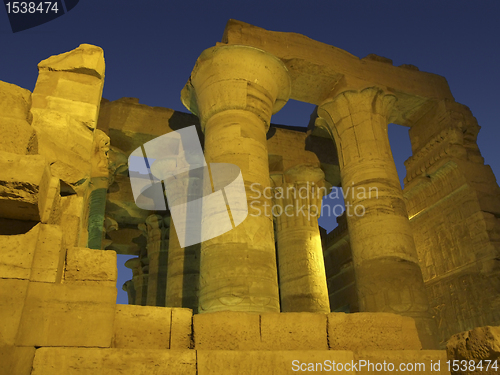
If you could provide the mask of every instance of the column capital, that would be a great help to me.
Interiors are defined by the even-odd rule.
[[[185,107],[199,117],[203,130],[208,119],[218,112],[234,109],[250,111],[262,119],[268,129],[271,115],[279,111],[288,101],[291,91],[291,81],[286,67],[282,61],[273,55],[253,47],[241,45],[226,45],[213,47],[203,51],[196,63],[188,82],[181,92],[181,100]]]
[[[295,183],[306,182],[315,183],[319,185],[323,185],[325,175],[323,171],[319,166],[310,164],[298,164],[284,171],[284,177],[286,182]]]
[[[318,117],[316,121],[316,126],[326,129],[335,141],[341,168],[345,174],[347,165],[357,166],[360,159],[392,159],[388,136],[388,126],[393,116],[393,107],[398,98],[377,87],[369,87],[357,91],[351,90],[343,92],[332,98],[325,100],[318,108]]]
[[[360,90],[347,90],[340,93],[334,97],[327,99],[318,106],[318,114],[319,118],[324,119],[331,129],[334,125],[339,126],[345,118],[351,118],[352,125],[356,125],[357,122],[355,118],[357,114],[367,112],[383,116],[387,119],[388,124],[393,115],[392,111],[397,100],[396,96],[379,87],[368,87]],[[319,126],[321,126],[321,122],[318,122]]]
[[[273,172],[270,176],[271,187],[274,188],[280,187],[286,185],[303,184],[308,183],[323,187],[324,187],[328,190],[332,187],[325,179],[325,174],[319,166],[311,164],[298,164],[289,168],[282,172]]]

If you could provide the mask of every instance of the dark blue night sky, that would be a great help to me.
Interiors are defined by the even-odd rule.
[[[456,101],[469,107],[482,128],[479,134],[478,143],[486,164],[490,164],[496,175],[500,176],[499,144],[500,128],[497,111],[500,107],[500,2],[496,0],[418,1],[374,1],[338,0],[301,2],[245,1],[142,1],[80,0],[77,6],[65,15],[43,25],[13,34],[9,25],[5,8],[0,8],[0,80],[33,90],[36,80],[38,62],[50,56],[68,51],[83,43],[98,45],[105,50],[106,76],[103,96],[111,101],[124,97],[138,97],[143,104],[165,107],[187,112],[180,101],[180,92],[187,80],[199,54],[221,40],[226,21],[232,18],[274,31],[296,32],[345,50],[361,58],[372,53],[393,59],[394,65],[411,64],[418,66],[420,70],[446,76]],[[273,123],[306,127],[313,105],[291,101],[273,119]],[[405,173],[403,163],[411,154],[408,132],[403,126],[391,125],[389,129],[391,144],[401,178]]]

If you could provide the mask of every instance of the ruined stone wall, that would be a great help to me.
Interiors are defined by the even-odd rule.
[[[438,323],[441,342],[446,341],[451,335],[480,326],[500,324],[500,263],[498,259],[500,248],[500,190],[489,166],[485,165],[476,143],[476,139],[479,128],[474,117],[466,107],[449,101],[442,101],[411,128],[410,133],[414,155],[406,161],[407,173],[404,192],[411,224],[429,299]]]

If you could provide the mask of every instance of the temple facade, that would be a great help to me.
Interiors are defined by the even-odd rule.
[[[485,164],[476,142],[480,127],[467,106],[456,103],[444,78],[409,65],[393,66],[392,60],[371,54],[361,59],[347,52],[294,33],[271,32],[239,21],[229,20],[221,42],[201,53],[180,96],[189,113],[145,105],[130,97],[111,102],[102,98],[105,69],[103,50],[87,44],[39,63],[39,75],[34,92],[0,81],[0,343],[0,374],[38,375],[175,373],[179,374],[282,374],[304,371],[300,364],[333,361],[344,365],[362,362],[404,364],[426,363],[425,373],[468,373],[450,370],[448,360],[500,360],[500,189],[491,168]],[[173,221],[170,210],[145,210],[135,200],[129,177],[128,157],[150,140],[195,125],[207,163],[229,163],[239,166],[247,195],[248,217],[225,234],[182,248],[184,229]],[[387,137],[389,123],[408,127],[413,154],[405,163],[407,173],[402,190]],[[298,127],[272,124],[272,116],[285,106],[289,98],[317,105],[309,123]],[[337,218],[338,227],[328,234],[318,226],[323,197],[342,187],[347,210]],[[124,265],[132,270],[132,280],[117,286],[117,254],[135,255]],[[200,176],[192,175],[172,204],[190,197],[190,187],[200,184]],[[116,286],[128,292],[129,305],[116,305]],[[367,367],[354,369],[353,373],[374,373]],[[167,158],[156,165],[169,164]]]

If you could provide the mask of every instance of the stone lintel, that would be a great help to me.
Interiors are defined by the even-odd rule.
[[[266,51],[281,59],[288,69],[292,82],[292,88],[291,99],[317,104],[321,103],[337,89],[360,89],[374,85],[387,88],[398,98],[398,105],[401,115],[396,122],[405,125],[411,125],[420,108],[437,99],[454,99],[445,78],[435,74],[397,67],[391,64],[371,59],[361,59],[341,49],[311,39],[305,36],[296,33],[278,32],[269,31],[237,20],[229,20],[226,26],[222,40],[223,44],[235,44],[252,46]]]

